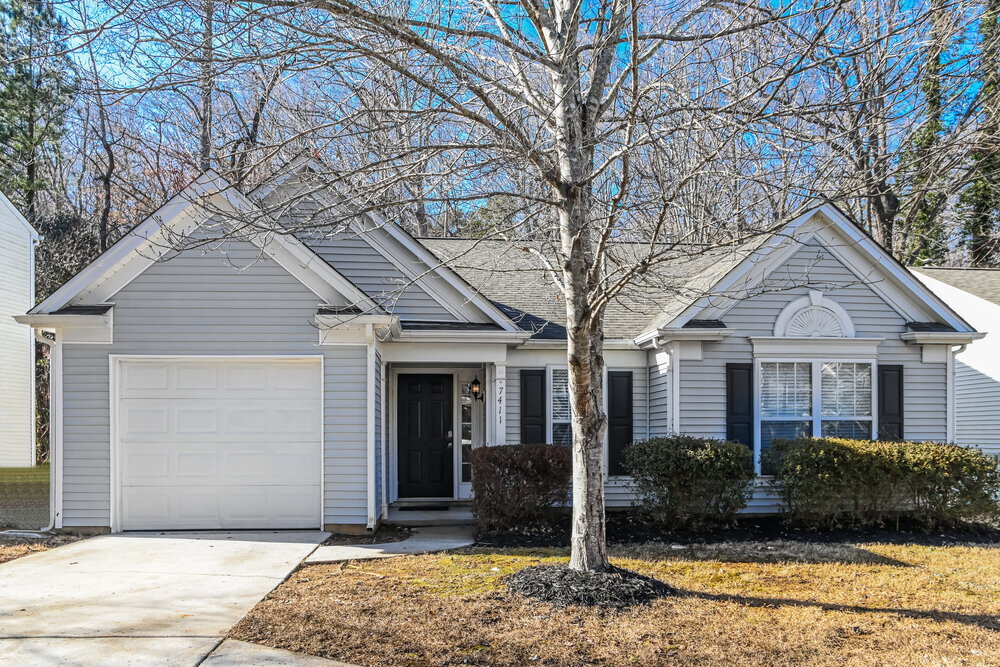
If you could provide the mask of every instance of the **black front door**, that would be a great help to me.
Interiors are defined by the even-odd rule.
[[[442,374],[398,374],[398,494],[400,498],[453,497],[453,376]]]

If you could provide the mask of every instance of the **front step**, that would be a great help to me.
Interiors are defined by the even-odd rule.
[[[474,520],[471,509],[471,503],[467,501],[444,501],[440,502],[426,501],[398,501],[389,506],[387,517],[383,520],[383,524],[390,526],[409,527],[464,526],[474,525]]]

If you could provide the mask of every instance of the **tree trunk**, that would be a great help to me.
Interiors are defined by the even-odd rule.
[[[560,209],[560,232],[565,263],[563,267],[563,283],[566,296],[568,381],[572,413],[573,482],[571,556],[570,568],[583,571],[606,571],[609,567],[605,535],[604,479],[604,437],[606,429],[606,418],[603,408],[604,359],[603,354],[603,317],[592,308],[590,277],[594,259],[590,241],[591,205],[589,185],[563,187],[563,205]],[[579,154],[570,161],[577,162],[586,158]]]
[[[603,571],[609,568],[605,534],[604,467],[603,445],[606,428],[606,417],[602,407],[604,364],[600,325],[583,327],[570,333],[568,344],[569,380],[573,414],[573,508],[570,568],[583,571]]]
[[[200,139],[199,164],[202,171],[211,169],[213,109],[212,104],[213,73],[214,9],[214,0],[205,0],[204,7],[201,74]]]

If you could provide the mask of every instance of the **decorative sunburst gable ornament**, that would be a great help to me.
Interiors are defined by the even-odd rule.
[[[850,317],[841,306],[818,290],[811,290],[808,295],[795,300],[788,304],[777,318],[774,333],[775,337],[822,337],[831,338],[854,337],[854,329]]]

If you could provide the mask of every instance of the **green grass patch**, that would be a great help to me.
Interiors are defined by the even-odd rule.
[[[33,467],[9,468],[0,468],[0,529],[38,529],[48,524],[49,505],[50,466],[45,464]]]

